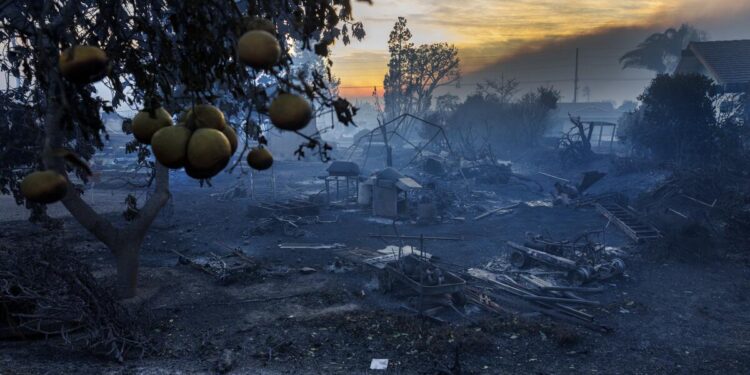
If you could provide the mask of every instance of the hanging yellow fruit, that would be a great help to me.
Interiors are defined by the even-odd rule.
[[[291,131],[297,131],[302,129],[309,123],[312,118],[312,108],[309,102],[301,96],[287,93],[283,93],[273,100],[269,108],[269,115],[272,123],[279,129]]]
[[[236,151],[238,147],[238,138],[236,132],[232,126],[227,125],[222,132],[227,138],[230,144],[231,148],[231,152],[233,155]]]
[[[86,84],[98,81],[105,77],[109,69],[109,60],[105,52],[98,47],[85,45],[78,45],[64,50],[59,57],[59,66],[61,74],[69,81],[79,84]]]
[[[198,129],[193,134],[188,144],[187,151],[187,162],[193,169],[201,171],[212,171],[220,165],[222,170],[230,160],[231,156],[231,146],[228,139],[222,132],[215,129]]]
[[[182,168],[185,164],[188,144],[191,138],[192,131],[183,126],[171,126],[160,129],[156,132],[151,139],[152,150],[156,159],[163,165],[169,168],[176,169]]]
[[[259,148],[254,148],[248,153],[247,158],[248,165],[252,168],[260,171],[269,169],[273,164],[273,159],[272,155],[269,150],[263,147],[257,147]]]
[[[49,170],[43,171],[32,172],[23,179],[20,185],[22,195],[28,200],[32,202],[46,204],[54,203],[64,198],[67,193],[68,183],[65,177],[54,171]]]
[[[253,30],[247,32],[240,37],[237,47],[240,61],[250,66],[255,69],[269,69],[275,65],[279,60],[281,55],[281,48],[279,42],[273,34],[263,30]]]
[[[185,126],[192,130],[201,129],[203,128],[214,129],[221,131],[227,126],[223,112],[213,105],[203,104],[193,106],[185,115],[184,118]]]
[[[146,144],[151,144],[151,139],[156,132],[162,128],[168,127],[174,125],[170,114],[165,109],[161,107],[153,111],[153,117],[151,112],[147,110],[140,111],[134,118],[132,122],[132,130],[135,138],[140,142]]]
[[[211,178],[217,175],[225,168],[228,163],[220,163],[215,166],[211,168],[197,168],[193,166],[188,162],[185,166],[185,171],[188,176],[195,179],[206,179]]]

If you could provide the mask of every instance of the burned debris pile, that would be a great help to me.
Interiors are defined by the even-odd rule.
[[[310,233],[302,227],[312,224],[337,222],[338,216],[329,217],[320,214],[320,205],[305,199],[297,198],[281,202],[259,202],[251,204],[250,215],[254,219],[253,223],[249,229],[249,235],[258,235],[269,234],[279,232],[286,236],[293,237],[303,237]]]
[[[603,292],[605,288],[598,283],[624,274],[625,262],[619,256],[623,254],[618,250],[609,248],[590,239],[597,233],[588,232],[571,241],[553,241],[533,233],[527,233],[527,241],[521,244],[510,241],[506,243],[509,255],[495,259],[482,268],[470,268],[467,273],[480,282],[470,291],[471,300],[485,309],[493,312],[518,313],[539,312],[552,318],[581,325],[598,331],[607,332],[610,328],[595,323],[593,314],[585,311],[585,306],[599,306],[599,302],[580,295]]]
[[[375,252],[364,251],[348,253],[345,256],[374,272],[378,279],[378,288],[382,291],[405,299],[409,302],[400,306],[406,310],[438,322],[445,323],[449,322],[444,317],[446,312],[457,314],[458,318],[467,317],[463,311],[466,301],[465,293],[467,282],[462,275],[462,271],[441,263],[437,258],[424,250],[425,241],[458,241],[462,238],[453,237],[406,236],[398,235],[389,236],[380,235],[370,235],[384,239],[398,239],[402,242],[419,240],[420,247],[405,245],[392,245]]]
[[[536,233],[526,232],[527,240],[522,245],[510,241],[506,243],[510,251],[509,257],[511,265],[517,269],[522,269],[538,264],[566,272],[567,281],[574,286],[578,286],[596,281],[603,281],[617,275],[621,275],[624,270],[624,261],[618,257],[622,252],[617,249],[608,248],[603,244],[596,242],[591,238],[603,234],[602,230],[583,233],[573,240],[558,241],[547,239]]]
[[[478,183],[493,184],[504,184],[508,183],[513,175],[510,162],[501,163],[494,159],[488,158],[484,159],[475,161],[463,161],[460,166],[460,174],[468,178],[474,178]]]
[[[277,216],[275,215],[271,217],[257,218],[250,230],[251,235],[259,235],[275,233],[279,231],[285,236],[292,237],[304,237],[310,233],[306,230],[301,227],[310,224],[314,224],[318,222],[319,218],[318,216],[305,216],[289,215]]]
[[[677,169],[663,183],[638,197],[634,203],[635,207],[665,231],[666,241],[662,244],[673,250],[680,250],[690,256],[723,255],[706,253],[722,244],[730,245],[722,247],[734,250],[737,255],[746,254],[750,229],[750,179],[745,172],[716,168]]]
[[[171,250],[179,256],[178,263],[182,265],[188,265],[213,277],[222,285],[227,285],[235,282],[243,278],[251,277],[257,272],[260,267],[259,262],[246,254],[240,249],[231,249],[230,253],[226,255],[219,255],[212,253],[204,257],[191,258],[176,251]]]
[[[480,268],[467,268],[445,262],[422,249],[425,239],[456,240],[451,237],[389,236],[395,238],[420,241],[420,249],[412,246],[390,246],[370,257],[360,258],[360,262],[374,270],[379,276],[381,290],[407,299],[411,303],[401,306],[420,315],[444,323],[452,319],[473,321],[478,308],[493,314],[531,318],[536,314],[542,314],[550,318],[601,332],[610,332],[610,328],[596,322],[593,314],[585,309],[601,305],[599,301],[591,299],[588,295],[605,291],[604,283],[625,273],[625,262],[621,259],[626,253],[619,249],[608,247],[593,240],[602,232],[585,232],[573,240],[555,241],[533,233],[527,233],[527,240],[522,245],[508,240],[506,256],[501,256]]]
[[[408,168],[409,174],[389,168],[377,172],[360,184],[359,205],[372,205],[373,216],[408,219],[424,225],[445,222],[465,222],[469,219],[479,220],[492,215],[501,215],[510,213],[521,204],[517,201],[510,201],[502,197],[493,190],[496,185],[522,184],[532,191],[542,187],[531,180],[513,173],[511,163],[487,158],[475,161],[462,160],[451,162],[444,158],[433,155],[422,159],[423,169]],[[526,185],[529,181],[537,185],[530,188]]]
[[[155,352],[156,348],[139,320],[116,300],[114,292],[104,287],[94,277],[87,266],[68,253],[66,249],[37,242],[33,247],[16,246],[12,249],[0,246],[0,339],[27,339],[44,338],[61,340],[67,345],[120,361],[130,357],[136,357]]]
[[[381,286],[384,291],[392,291],[397,283],[409,289],[418,296],[416,310],[420,313],[424,313],[426,308],[425,303],[425,298],[438,298],[442,296],[449,296],[445,303],[431,308],[428,313],[433,313],[445,307],[454,308],[465,304],[463,293],[466,285],[466,281],[454,273],[444,269],[430,262],[427,257],[420,253],[413,253],[383,264],[385,273],[383,278],[385,285]]]
[[[606,176],[606,174],[598,171],[583,172],[580,183],[575,183],[571,180],[549,174],[540,171],[539,174],[555,180],[554,187],[552,194],[554,204],[559,205],[569,205],[573,204],[580,205],[582,201],[590,200],[590,197],[585,196],[586,191],[593,185]]]
[[[438,155],[426,155],[418,159],[421,166],[421,171],[427,175],[440,177],[445,180],[471,180],[478,183],[487,184],[505,184],[509,183],[512,177],[519,177],[512,172],[512,164],[508,161],[501,161],[494,157],[492,153],[488,152],[481,157],[470,160],[461,158],[453,158],[445,153]]]

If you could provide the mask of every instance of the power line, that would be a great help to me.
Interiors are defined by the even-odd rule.
[[[572,102],[577,103],[578,86],[579,78],[579,50],[580,49],[576,48],[575,53],[575,67],[574,88],[574,98]]]
[[[343,59],[336,60],[334,57],[334,61],[338,63],[332,68],[335,70],[345,68],[352,66],[370,66],[383,64],[387,63],[387,57],[381,60],[361,61],[347,61]],[[594,61],[598,64],[607,64],[619,59],[622,55],[592,56],[582,54],[582,56],[587,58],[590,61]],[[524,66],[552,66],[552,64],[558,65],[561,60],[558,59],[553,62],[544,62],[540,64],[533,62],[531,64],[527,63],[522,63],[516,60],[502,61],[501,64],[513,65],[520,64]],[[494,59],[494,57],[488,56],[483,56],[463,57],[459,56],[459,61],[472,61],[489,60]],[[572,62],[572,59],[569,58],[562,61],[569,62]]]
[[[650,82],[653,78],[624,78],[620,79],[602,78],[593,78],[587,79],[583,78],[579,78],[579,82]],[[523,81],[516,81],[520,84],[529,84],[552,83],[574,82],[574,79],[553,79],[549,80]],[[372,88],[375,87],[382,88],[382,85],[370,85],[366,86],[340,86],[337,88],[344,89]],[[473,85],[486,83],[486,81],[479,81],[475,82],[460,82],[461,85]]]
[[[574,64],[574,61],[566,61],[565,64],[549,65],[544,66],[538,65],[537,66],[531,65],[525,65],[522,67],[516,68],[512,66],[507,66],[499,65],[499,70],[503,70],[509,72],[520,72],[543,71],[560,71],[570,69],[570,66]],[[610,63],[592,63],[582,62],[578,65],[583,68],[597,68],[606,67],[619,68],[619,65]],[[334,73],[339,72],[352,73],[362,69],[363,68],[352,66],[347,67],[351,69],[333,69]],[[358,76],[381,76],[377,73],[372,73],[370,74],[358,74]],[[383,67],[383,71],[385,71],[385,67]]]

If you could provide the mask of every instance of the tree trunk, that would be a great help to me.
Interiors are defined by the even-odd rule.
[[[79,194],[77,189],[69,181],[68,192],[61,202],[76,220],[86,229],[111,250],[116,260],[117,270],[118,291],[121,298],[129,298],[135,295],[137,283],[138,261],[139,250],[151,224],[170,197],[169,188],[169,173],[167,168],[157,162],[155,169],[155,191],[142,207],[137,218],[123,227],[116,227],[108,220],[96,212]],[[47,97],[47,115],[45,119],[45,141],[43,154],[45,166],[49,169],[54,170],[68,178],[64,160],[51,152],[66,145],[62,129],[60,125],[63,113],[63,107],[52,99],[56,88],[61,87],[59,77],[54,72],[50,77],[50,85]]]
[[[387,167],[391,167],[393,166],[392,157],[392,150],[388,141],[388,138],[385,127],[385,124],[380,124],[380,129],[383,140],[386,153],[386,165]]]
[[[117,270],[117,293],[120,298],[131,298],[136,295],[137,285],[137,277],[139,265],[139,257],[140,243],[136,244],[126,243],[111,249],[115,257]]]
[[[582,149],[581,151],[586,155],[583,156],[589,157],[593,154],[590,140],[594,125],[590,124],[588,134],[580,118],[581,117],[575,118],[569,114],[570,120],[575,126],[578,132],[581,139]]]
[[[122,227],[117,227],[98,213],[86,202],[80,196],[77,190],[68,179],[68,192],[61,202],[71,214],[73,218],[111,250],[116,260],[117,268],[118,290],[123,298],[132,297],[135,293],[137,284],[138,260],[139,251],[144,238],[151,224],[170,197],[169,186],[169,170],[157,162],[155,168],[155,188],[151,196],[142,207],[137,218]],[[48,71],[48,81],[43,104],[45,112],[44,126],[45,134],[42,157],[46,169],[53,170],[68,178],[65,161],[53,151],[68,146],[68,144],[62,122],[68,105],[61,76],[56,68],[56,60],[48,57],[55,55],[57,48],[46,37],[40,35],[41,42],[37,49],[41,51],[43,64]]]

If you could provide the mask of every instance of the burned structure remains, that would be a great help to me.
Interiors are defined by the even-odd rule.
[[[497,6],[484,2],[450,6],[434,0],[397,2],[318,0],[256,1],[9,1],[0,1],[1,82],[0,89],[0,374],[599,374],[750,374],[750,43],[748,30],[722,27],[717,35],[734,35],[735,40],[710,40],[711,34],[689,24],[642,36],[662,15],[663,5],[574,2],[563,9],[535,0]],[[704,25],[747,18],[744,6],[719,0],[709,16],[679,15]],[[393,30],[364,34],[368,22],[393,18]],[[405,19],[417,9],[431,16]]]

